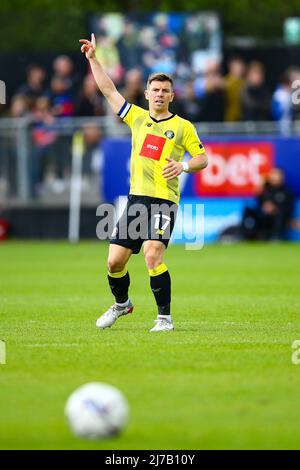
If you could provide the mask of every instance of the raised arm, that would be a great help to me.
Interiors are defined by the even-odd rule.
[[[112,109],[116,113],[118,113],[122,107],[126,99],[119,93],[110,77],[107,75],[102,66],[96,57],[96,41],[95,36],[93,33],[91,36],[91,41],[84,39],[80,39],[79,42],[82,43],[81,52],[84,53],[90,64],[94,78],[101,92],[105,97],[108,101]]]

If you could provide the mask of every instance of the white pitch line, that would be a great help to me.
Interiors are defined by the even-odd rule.
[[[84,345],[80,343],[36,343],[32,344],[24,345],[27,347],[76,347]]]

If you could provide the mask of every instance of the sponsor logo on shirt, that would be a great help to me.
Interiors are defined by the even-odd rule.
[[[145,139],[140,152],[140,156],[153,159],[158,161],[161,157],[166,140],[165,138],[151,134],[147,134],[147,135]]]

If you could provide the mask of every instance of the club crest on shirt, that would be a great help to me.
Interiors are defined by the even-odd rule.
[[[172,139],[174,136],[175,135],[173,131],[171,130],[167,130],[164,134],[168,139]]]
[[[147,127],[151,127],[152,125],[153,124],[149,122],[147,123],[146,124]]]

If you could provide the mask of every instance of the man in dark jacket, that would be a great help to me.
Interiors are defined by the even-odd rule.
[[[252,62],[249,66],[246,79],[246,83],[241,92],[241,96],[242,116],[244,121],[266,121],[270,119],[270,96],[265,84],[264,66],[259,62]]]
[[[262,192],[258,198],[258,212],[261,238],[265,240],[278,240],[283,238],[289,219],[291,216],[293,205],[293,198],[291,193],[285,184],[283,171],[278,168],[273,168],[270,173],[267,181]]]
[[[248,239],[275,240],[279,240],[284,238],[284,234],[287,228],[288,222],[292,214],[293,204],[293,196],[285,184],[283,171],[278,168],[273,168],[270,173],[265,183],[261,194],[258,196],[256,208],[251,208],[247,207],[244,212],[241,229],[243,238]]]

